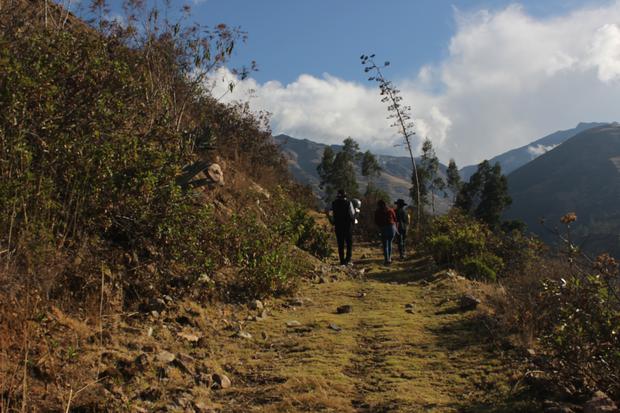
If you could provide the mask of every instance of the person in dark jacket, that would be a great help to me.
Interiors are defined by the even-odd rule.
[[[396,216],[396,224],[398,235],[398,241],[399,255],[401,259],[405,259],[405,246],[407,231],[409,224],[409,216],[405,208],[406,204],[407,205],[403,199],[399,199],[394,203],[397,207],[395,212]]]
[[[384,259],[384,264],[388,265],[391,264],[392,242],[397,232],[396,229],[396,216],[395,211],[391,208],[389,208],[384,200],[379,200],[377,204],[377,208],[375,212],[375,224],[380,228]]]
[[[347,198],[345,191],[341,189],[338,192],[336,200],[333,201],[332,206],[333,222],[337,239],[339,259],[341,265],[348,265],[351,263],[352,253],[352,235],[355,218],[355,211],[353,205]],[[345,253],[345,245],[346,247],[346,256]]]

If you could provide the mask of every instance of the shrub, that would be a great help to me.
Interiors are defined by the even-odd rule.
[[[574,382],[577,378],[588,386],[602,389],[617,399],[620,398],[620,303],[618,299],[618,288],[609,284],[602,273],[591,273],[583,275],[573,275],[559,281],[548,280],[544,284],[543,299],[548,301],[556,309],[550,315],[543,331],[543,342],[553,355],[555,367],[566,382]]]
[[[430,225],[423,243],[425,249],[434,259],[437,264],[451,266],[462,271],[467,277],[492,281],[496,279],[498,273],[504,269],[504,261],[494,252],[500,249],[501,243],[498,237],[491,232],[486,226],[473,218],[464,215],[453,210],[450,214],[434,218]]]
[[[479,258],[468,257],[463,260],[461,264],[462,270],[465,276],[471,279],[475,279],[487,281],[496,281],[497,273],[481,259]],[[493,258],[498,259],[498,256]]]

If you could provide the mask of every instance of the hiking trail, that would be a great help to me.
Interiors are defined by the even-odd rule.
[[[396,261],[389,267],[382,266],[379,248],[364,246],[355,252],[365,258],[356,260],[354,268],[364,275],[345,279],[325,279],[303,285],[295,299],[274,300],[269,306],[269,315],[243,324],[243,330],[252,337],[244,339],[237,335],[225,336],[215,356],[234,378],[232,387],[212,393],[211,399],[220,411],[253,412],[504,412],[537,411],[531,401],[519,394],[518,354],[511,354],[516,350],[504,350],[492,335],[483,315],[478,310],[466,311],[459,308],[459,300],[469,282],[455,277],[433,277],[425,258],[413,258],[406,261]],[[338,313],[338,307],[349,305],[351,312]]]

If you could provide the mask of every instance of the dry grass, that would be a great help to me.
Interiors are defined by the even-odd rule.
[[[467,288],[482,295],[483,286],[444,276],[432,276],[426,259],[415,259],[386,268],[380,265],[378,250],[357,246],[357,267],[366,269],[365,278],[349,277],[333,272],[326,275],[327,283],[306,282],[298,293],[304,304],[298,307],[287,298],[267,300],[268,317],[254,321],[250,318],[257,313],[243,305],[214,304],[206,308],[191,301],[178,301],[157,314],[136,314],[104,315],[103,334],[100,338],[98,317],[74,317],[51,307],[42,318],[29,321],[28,404],[30,411],[64,411],[68,405],[75,411],[183,411],[184,399],[204,403],[215,411],[272,412],[516,412],[537,411],[537,404],[512,389],[520,377],[511,353],[502,350],[487,329],[481,312],[462,312],[457,309],[458,296]],[[0,373],[3,398],[2,412],[19,411],[24,350],[22,343],[16,341],[2,346],[2,369]],[[198,383],[196,376],[223,373],[231,378],[233,387],[223,390],[210,389],[208,383]],[[165,349],[181,358],[188,369],[160,362],[156,355]],[[337,315],[336,308],[344,303],[352,306],[352,313]],[[201,338],[197,344],[190,343],[178,333],[193,334]],[[101,359],[102,376],[100,382],[94,373]],[[238,337],[238,330],[251,333],[250,339]],[[405,304],[413,304],[413,313],[406,312]],[[300,326],[286,326],[289,321],[298,321]]]

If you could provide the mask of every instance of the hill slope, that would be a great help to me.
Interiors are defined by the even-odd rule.
[[[309,185],[318,193],[321,193],[319,187],[319,179],[316,167],[320,162],[323,152],[327,145],[318,143],[305,139],[299,139],[282,134],[273,138],[281,148],[288,162],[289,170],[297,181]],[[410,158],[385,155],[376,155],[379,163],[384,170],[376,180],[376,184],[387,192],[393,200],[398,198],[409,199],[411,164]],[[444,199],[438,197],[439,210],[446,210],[448,204]],[[361,189],[365,188],[367,181],[358,171],[358,180]],[[445,177],[446,166],[440,163],[440,174]],[[342,148],[338,145],[331,145],[336,152]]]
[[[504,174],[508,174],[562,143],[568,139],[588,129],[605,125],[605,123],[592,122],[586,123],[581,122],[574,128],[566,130],[558,131],[539,139],[527,145],[517,148],[496,156],[489,160],[491,164],[500,163]],[[464,166],[460,171],[461,177],[466,181],[476,171],[477,165]]]
[[[561,145],[508,175],[509,189],[514,203],[506,215],[507,218],[524,220],[531,231],[538,234],[547,241],[557,241],[539,222],[541,217],[546,217],[548,227],[555,227],[559,225],[559,218],[567,212],[575,212],[578,217],[577,223],[573,224],[575,241],[588,251],[595,252],[606,250],[620,256],[620,153],[620,126],[614,124],[587,130],[566,141]]]

